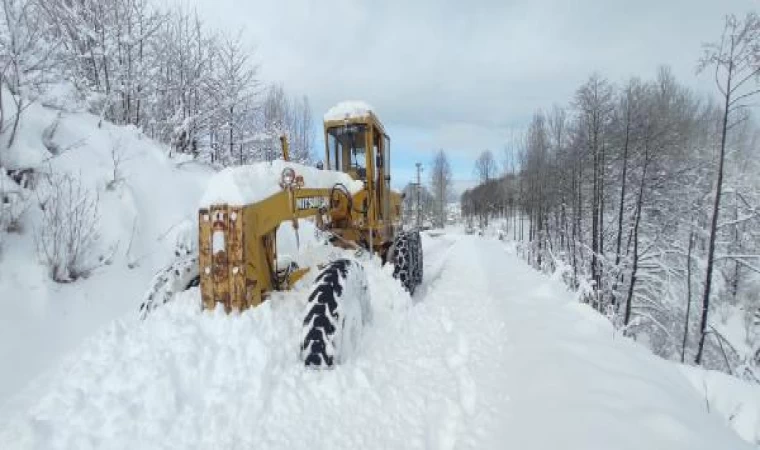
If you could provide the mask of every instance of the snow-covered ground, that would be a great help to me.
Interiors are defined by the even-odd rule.
[[[721,416],[745,441],[757,444],[760,443],[760,389],[757,385],[751,384],[722,372],[705,370],[696,367],[681,365],[680,368],[703,399],[704,408],[712,413]]]
[[[298,356],[301,315],[309,280],[294,292],[279,294],[262,306],[238,315],[199,312],[197,290],[188,291],[141,323],[128,314],[91,337],[56,369],[28,389],[30,408],[15,410],[12,419],[0,425],[0,448],[351,448],[686,449],[731,449],[754,448],[731,430],[723,415],[706,407],[704,394],[692,387],[676,365],[656,357],[638,345],[614,333],[608,322],[574,299],[560,283],[530,269],[506,245],[492,239],[450,233],[424,238],[426,281],[411,299],[376,261],[365,261],[376,320],[366,331],[359,355],[331,371],[304,370]]]
[[[25,396],[22,390],[39,375],[56,364],[62,355],[74,349],[98,329],[116,318],[134,313],[154,273],[172,259],[178,241],[192,235],[199,199],[213,170],[190,161],[169,158],[166,150],[132,127],[118,127],[105,122],[99,127],[97,117],[87,114],[58,112],[33,104],[25,113],[16,143],[3,162],[10,167],[35,167],[38,172],[66,173],[80,180],[92,197],[98,197],[98,235],[91,256],[96,259],[102,255],[108,263],[98,264],[89,277],[69,284],[61,284],[51,281],[35,250],[35,234],[40,225],[40,209],[37,195],[31,190],[24,191],[29,207],[22,219],[23,231],[5,236],[0,254],[0,398],[0,423],[11,412],[23,408]],[[60,150],[58,155],[51,154],[44,145],[45,135]],[[121,160],[115,184],[113,156]],[[48,132],[57,121],[55,133]]]

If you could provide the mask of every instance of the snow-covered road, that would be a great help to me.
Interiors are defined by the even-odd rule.
[[[369,267],[368,274],[376,322],[367,330],[359,356],[332,371],[306,371],[296,358],[305,290],[279,295],[260,307],[237,316],[197,312],[197,291],[189,291],[142,323],[131,319],[115,322],[68,357],[47,385],[40,387],[33,407],[0,427],[0,448],[183,448],[283,448],[422,448],[426,449],[483,448],[540,449],[751,449],[716,416],[707,413],[704,401],[674,366],[614,333],[608,322],[575,301],[560,283],[530,269],[498,241],[459,235],[424,237],[426,280],[412,300],[403,292],[385,268]]]

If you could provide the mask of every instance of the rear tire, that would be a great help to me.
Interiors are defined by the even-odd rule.
[[[415,286],[419,286],[422,282],[423,278],[423,257],[421,241],[421,237],[418,230],[415,230],[408,233],[410,241],[412,253],[412,259],[414,262],[412,274],[413,274],[412,278]]]
[[[371,321],[372,317],[366,277],[362,266],[353,260],[340,259],[330,263],[316,278],[314,287],[308,299],[303,323],[301,351],[301,357],[306,367],[319,368],[328,368],[343,361],[356,352],[362,332],[363,326]]]
[[[139,309],[139,319],[144,320],[154,310],[164,304],[169,302],[176,293],[184,291],[192,287],[198,286],[200,282],[200,278],[198,262],[198,255],[195,253],[189,253],[178,258],[172,264],[158,272],[153,278],[151,288],[146,294],[142,303]]]
[[[414,293],[415,287],[413,271],[414,264],[412,248],[408,233],[401,233],[394,239],[392,260],[394,265],[393,277],[399,280],[404,289],[408,291],[411,296]]]

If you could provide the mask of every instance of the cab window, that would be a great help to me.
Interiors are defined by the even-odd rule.
[[[348,173],[356,179],[366,179],[366,126],[353,124],[344,126],[331,128],[327,130],[327,146],[329,165],[329,169]]]

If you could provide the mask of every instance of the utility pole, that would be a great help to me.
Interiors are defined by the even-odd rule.
[[[417,180],[416,184],[417,196],[417,212],[416,225],[418,229],[421,228],[422,221],[421,199],[421,181],[422,163],[416,163],[417,173]]]

